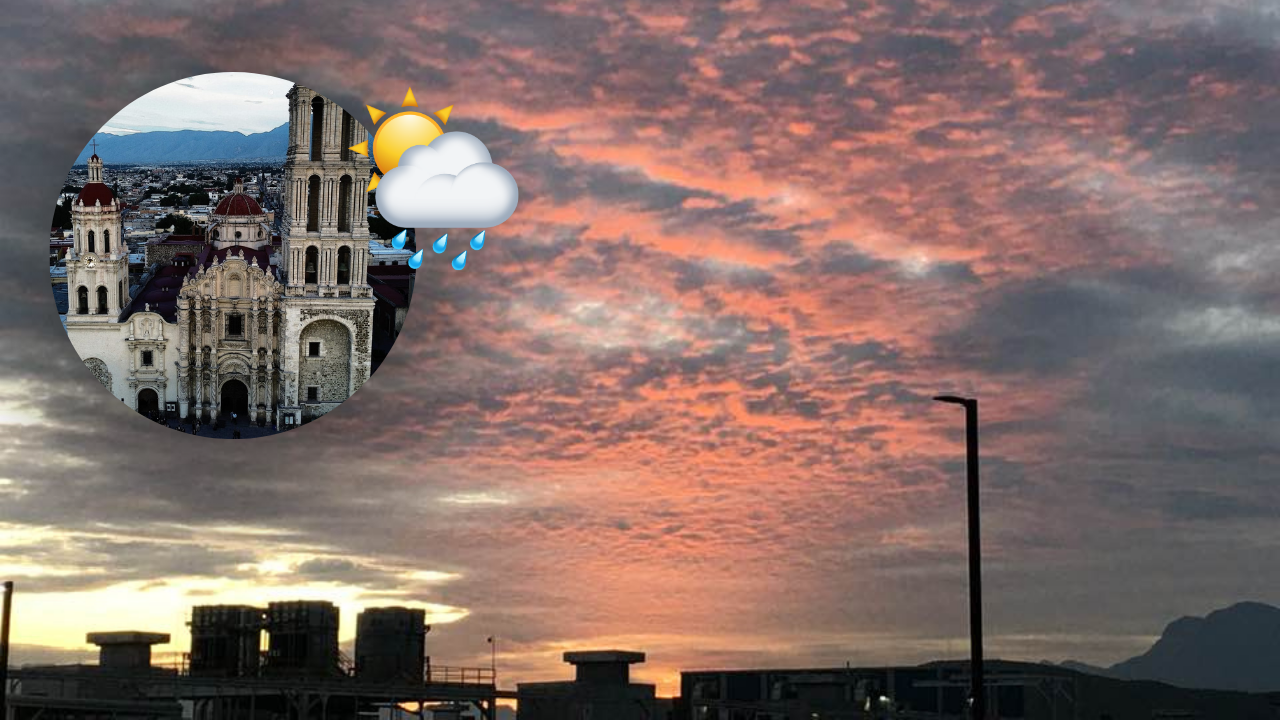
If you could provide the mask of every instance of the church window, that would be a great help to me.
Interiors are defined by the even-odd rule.
[[[219,230],[215,229],[212,232],[212,236],[214,240],[218,240],[220,236],[220,234]]]
[[[262,238],[264,235],[264,234],[263,230],[259,229],[257,234],[258,238]]]
[[[351,177],[347,175],[343,175],[339,183],[339,201],[338,230],[341,232],[347,232],[351,231],[351,221],[350,214],[352,195],[352,181]]]
[[[351,158],[351,153],[350,146],[354,145],[354,124],[353,117],[345,110],[343,110],[341,134],[341,152],[340,159],[348,162]]]
[[[227,331],[228,336],[243,336],[243,316],[239,314],[232,314],[228,316]]]
[[[110,234],[109,230],[105,230],[103,238],[103,253],[110,253]]]
[[[242,231],[235,231],[234,236],[236,240],[241,239],[242,235]]]
[[[319,231],[319,225],[320,177],[315,175],[311,175],[308,182],[307,199],[307,231]]]
[[[153,366],[153,351],[148,350],[144,350],[142,353],[142,366]]]
[[[339,249],[337,265],[337,283],[341,285],[350,284],[350,260],[351,252],[349,247],[344,246]]]
[[[307,386],[307,402],[319,402],[319,386]]]
[[[325,101],[321,97],[317,97],[312,101],[311,128],[310,160],[322,160],[323,119]]]
[[[89,314],[88,299],[88,291],[86,287],[80,286],[77,291],[77,297],[78,301],[77,308],[77,314]]]
[[[118,298],[119,304],[122,308],[125,303],[125,298],[123,290],[123,281],[118,281]]]
[[[321,343],[317,341],[311,341],[308,345],[308,357],[319,357],[320,353]]]
[[[88,249],[87,251],[91,253],[96,252],[95,247],[95,233],[91,229],[88,233]]]
[[[306,248],[305,259],[304,282],[307,284],[313,284],[317,283],[318,272],[317,268],[318,262],[318,250],[314,246]]]
[[[107,314],[108,300],[107,302],[108,292],[105,286],[99,286],[97,290],[97,314]]]

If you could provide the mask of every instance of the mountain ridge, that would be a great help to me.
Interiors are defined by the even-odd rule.
[[[1258,692],[1280,691],[1280,608],[1261,602],[1245,601],[1210,612],[1204,617],[1184,616],[1170,622],[1156,642],[1146,652],[1105,668],[1070,660],[1058,664],[1080,672],[1126,680],[1152,680],[1186,688]]]
[[[288,122],[271,130],[248,135],[230,131],[183,130],[144,132],[127,135],[115,135],[99,132],[93,138],[97,144],[96,151],[106,164],[120,164],[175,163],[199,161],[277,159],[284,161],[288,145]],[[81,152],[74,164],[82,166],[95,151],[92,141]]]

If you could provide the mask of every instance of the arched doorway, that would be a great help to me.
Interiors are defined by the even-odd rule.
[[[155,390],[148,388],[140,390],[137,397],[137,408],[139,413],[149,417],[160,414],[160,408],[158,396]]]
[[[232,379],[227,381],[222,385],[219,416],[230,419],[230,413],[235,412],[240,419],[248,418],[248,389],[241,381]]]

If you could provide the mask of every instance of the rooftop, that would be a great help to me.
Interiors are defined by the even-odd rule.
[[[102,646],[134,644],[143,644],[147,645],[162,644],[170,642],[170,635],[166,633],[161,633],[138,631],[109,631],[105,632],[92,632],[87,634],[86,643]]]
[[[566,663],[577,665],[598,663],[625,664],[644,663],[646,655],[642,652],[617,650],[596,650],[592,651],[577,651],[565,652],[563,658]]]

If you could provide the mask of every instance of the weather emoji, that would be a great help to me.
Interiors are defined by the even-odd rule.
[[[508,171],[493,163],[487,147],[477,138],[465,132],[444,132],[452,105],[431,116],[417,111],[402,111],[380,122],[372,141],[372,158],[383,175],[373,177],[369,190],[377,190],[379,210],[388,221],[401,227],[472,228],[491,228],[507,220],[518,204],[518,186]],[[375,124],[387,114],[371,106],[366,106]],[[350,148],[356,152],[369,155],[371,145],[367,141]],[[465,267],[466,251],[451,262],[455,270]],[[436,253],[445,252],[446,234],[432,245]],[[402,107],[418,107],[413,94],[409,89]],[[472,250],[479,250],[484,244],[484,232],[471,241]]]

